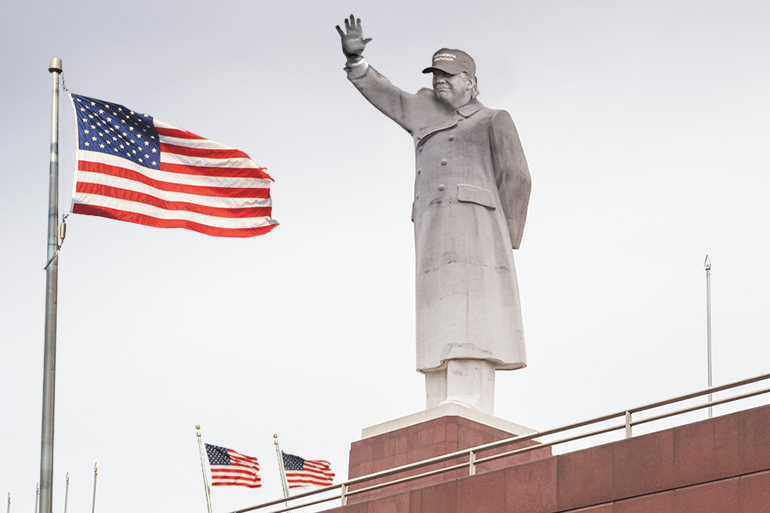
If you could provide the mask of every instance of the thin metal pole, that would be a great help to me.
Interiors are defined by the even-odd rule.
[[[630,411],[626,411],[625,414],[625,437],[630,439],[633,435],[632,428],[632,414]]]
[[[98,465],[95,461],[94,468],[93,493],[92,502],[92,513],[95,513],[96,491],[97,487]]]
[[[70,483],[70,476],[69,471],[66,475],[65,497],[64,506],[64,513],[67,513],[68,505],[68,495]]]
[[[47,256],[52,262],[46,267],[46,295],[44,360],[40,473],[40,509],[42,513],[52,513],[53,456],[54,448],[54,411],[55,389],[56,343],[58,260],[55,256],[58,248],[58,232],[57,228],[58,212],[58,131],[59,77],[62,72],[62,61],[54,57],[50,62],[49,69],[53,76],[52,113],[49,176],[49,202]]]
[[[280,449],[278,439],[278,435],[274,433],[274,440],[281,479],[282,486],[283,488],[284,498],[289,499],[289,490],[286,478],[282,452]],[[284,504],[288,509],[288,501]]]
[[[7,513],[10,513],[11,505],[11,494],[9,491],[8,495],[7,504]]]
[[[708,387],[712,387],[712,346],[711,323],[711,288],[710,284],[711,264],[710,257],[706,255],[704,266],[706,274],[706,289],[707,331],[707,371]],[[713,418],[713,407],[708,407],[708,418]],[[708,404],[712,403],[713,398],[711,392],[708,395]]]
[[[39,505],[40,489],[39,484],[40,483],[36,484],[36,494],[35,509],[35,513],[38,513],[39,509]]]
[[[211,493],[207,477],[205,464],[204,459],[203,446],[200,429],[200,425],[196,425],[197,435],[202,472],[207,503],[208,513],[212,513]]]

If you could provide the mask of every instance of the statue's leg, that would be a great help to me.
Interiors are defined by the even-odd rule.
[[[447,403],[456,403],[493,416],[494,409],[495,364],[484,360],[466,359],[453,359],[448,361],[445,369],[425,373],[426,379],[426,396],[428,409]]]
[[[447,380],[446,378],[447,372],[446,368],[439,370],[424,372],[425,376],[426,390],[426,409],[435,408],[447,399]]]

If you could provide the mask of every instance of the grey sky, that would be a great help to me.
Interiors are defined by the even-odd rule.
[[[273,176],[274,216],[282,225],[263,238],[229,240],[73,215],[60,260],[54,509],[63,508],[65,473],[71,472],[70,511],[89,509],[93,463],[100,462],[98,511],[206,511],[194,428],[199,423],[206,441],[258,457],[263,467],[263,489],[217,488],[212,493],[216,513],[280,497],[272,435],[279,433],[284,450],[309,458],[328,459],[341,479],[347,475],[347,450],[362,428],[418,411],[424,406],[422,377],[414,371],[414,309],[412,224],[413,149],[408,135],[370,106],[347,81],[335,26],[352,12],[362,18],[369,63],[403,89],[414,92],[431,83],[421,72],[437,48],[462,48],[476,58],[482,104],[509,110],[518,128],[534,181],[523,245],[516,255],[530,368],[498,376],[496,415],[539,430],[705,387],[705,292],[703,260],[707,252],[713,260],[714,376],[716,384],[769,371],[770,347],[767,342],[770,164],[768,3],[756,1],[619,1],[373,2],[13,2],[0,19],[1,69],[0,163],[5,184],[0,190],[0,437],[6,453],[0,468],[0,494],[13,493],[12,511],[32,511],[39,470],[46,225],[51,79],[46,66],[53,55],[62,58],[66,83],[73,92],[115,102],[244,151]],[[62,96],[60,132],[62,210],[69,205],[74,163],[74,120],[68,98]]]

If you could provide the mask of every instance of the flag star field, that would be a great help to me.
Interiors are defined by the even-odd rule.
[[[158,134],[153,124],[153,119],[150,115],[137,113],[120,105],[107,103],[96,99],[73,95],[79,131],[79,149],[118,155],[131,161],[149,168],[159,169],[160,145]]]

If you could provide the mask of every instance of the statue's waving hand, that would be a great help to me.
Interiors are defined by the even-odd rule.
[[[371,38],[364,39],[361,24],[361,20],[356,18],[351,14],[349,19],[344,19],[345,31],[343,31],[338,24],[336,28],[341,38],[342,50],[347,59],[347,64],[350,65],[357,63],[361,58],[366,45],[373,39]]]

